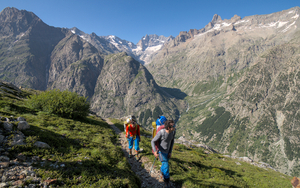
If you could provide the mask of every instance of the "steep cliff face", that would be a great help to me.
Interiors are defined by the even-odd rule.
[[[42,22],[37,16],[30,12],[24,11],[25,10],[20,11],[14,8],[5,8],[0,14],[0,42],[1,46],[0,73],[0,79],[9,81],[15,84],[42,90],[42,89],[46,89],[47,82],[45,73],[50,64],[50,60],[49,55],[57,43],[64,38],[67,31],[63,29],[51,27]]]
[[[48,88],[52,89],[57,88],[63,90],[67,89],[68,90],[76,92],[84,96],[91,98],[94,93],[95,84],[103,65],[103,58],[96,48],[89,43],[82,39],[78,36],[71,33],[58,43],[58,45],[54,49],[51,54],[51,62],[48,75]]]
[[[239,154],[246,154],[257,159],[262,159],[283,172],[298,174],[300,153],[299,120],[298,114],[299,94],[299,70],[300,62],[299,55],[300,51],[299,44],[300,32],[293,41],[272,48],[261,55],[261,60],[247,71],[243,75],[232,87],[228,87],[227,92],[227,97],[220,104],[233,115],[238,118],[233,122],[220,140],[222,146],[225,151],[232,152]]]
[[[139,117],[143,114],[145,114],[147,110],[151,112],[151,116],[147,117],[145,121],[144,121],[145,117],[141,118],[144,122],[152,120],[152,113],[158,106],[165,115],[174,118],[178,118],[179,113],[177,107],[178,100],[173,99],[169,99],[168,94],[158,86],[152,76],[144,66],[125,53],[120,53],[118,54],[108,55],[104,61],[103,67],[97,81],[95,89],[95,93],[91,101],[92,103],[92,108],[99,113],[97,114],[107,117],[121,117],[127,114],[135,114]]]

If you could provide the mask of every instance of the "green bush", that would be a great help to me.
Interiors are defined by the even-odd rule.
[[[87,98],[80,96],[76,93],[68,91],[65,91],[61,92],[61,91],[57,89],[58,90],[53,90],[42,92],[41,94],[37,95],[31,95],[28,99],[27,103],[28,107],[33,109],[35,110],[39,110],[58,115],[62,117],[69,118],[82,118],[87,116],[89,112],[90,106],[89,102],[87,102]]]

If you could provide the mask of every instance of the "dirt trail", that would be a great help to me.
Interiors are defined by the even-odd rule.
[[[150,162],[149,159],[145,157],[144,157],[142,152],[140,153],[140,157],[138,161],[135,158],[135,156],[130,158],[128,157],[129,153],[128,152],[128,147],[127,140],[126,140],[124,132],[120,131],[109,119],[105,119],[107,123],[111,126],[116,133],[117,134],[119,134],[119,143],[122,147],[122,150],[131,166],[131,168],[141,180],[142,182],[141,187],[144,188],[160,188],[165,187],[165,185],[159,171],[153,168],[151,174],[150,173],[151,168],[153,164],[154,159],[154,155]],[[155,166],[157,166],[157,162],[156,160]],[[135,154],[135,151],[133,151],[133,154]],[[143,164],[144,167],[140,166]]]

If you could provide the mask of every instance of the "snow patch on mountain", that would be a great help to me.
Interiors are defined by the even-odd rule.
[[[283,26],[289,22],[279,22],[277,28],[279,28]]]
[[[154,46],[146,48],[145,51],[148,52],[155,52],[161,49],[163,45],[162,44],[160,45]]]
[[[299,15],[297,14],[291,18],[296,19],[300,18],[299,17]]]
[[[71,32],[79,36],[83,39],[89,42],[93,45],[98,49],[100,49],[104,48],[107,52],[112,53],[125,52],[143,64],[148,64],[151,60],[151,56],[161,50],[165,43],[175,38],[171,36],[169,37],[154,35],[149,35],[143,36],[139,42],[135,45],[135,44],[129,41],[124,40],[118,37],[113,35],[103,36],[95,36],[97,34],[94,34],[94,36],[85,33],[75,27],[69,30],[71,31]]]
[[[287,31],[294,25],[295,25],[296,22],[294,20],[294,22],[286,27],[282,32],[286,32]],[[297,27],[297,26],[296,25],[296,27]]]

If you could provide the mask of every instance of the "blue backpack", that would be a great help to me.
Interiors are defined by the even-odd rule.
[[[167,120],[165,116],[159,116],[159,117],[156,121],[156,126],[160,126],[164,124],[166,120]]]

